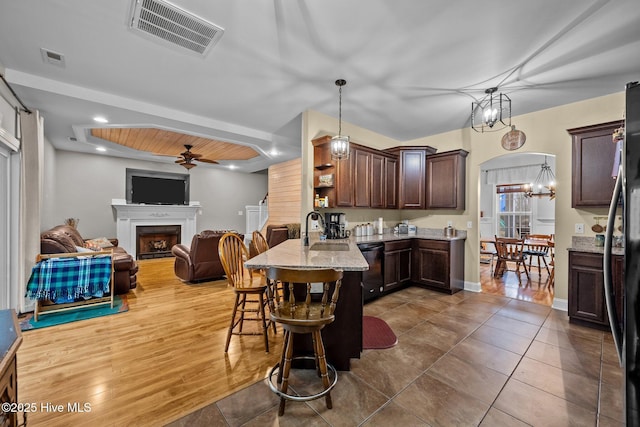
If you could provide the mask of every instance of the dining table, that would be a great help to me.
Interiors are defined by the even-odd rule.
[[[550,240],[545,239],[525,238],[523,244],[526,250],[527,248],[542,247],[549,247]],[[494,277],[499,277],[503,273],[504,269],[504,265],[502,265],[499,257],[494,268]],[[481,247],[486,247],[487,244],[494,245],[495,250],[495,237],[484,237],[480,239],[480,243]],[[504,264],[504,261],[501,262]]]

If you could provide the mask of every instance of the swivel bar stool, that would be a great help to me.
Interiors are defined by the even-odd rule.
[[[284,342],[280,362],[273,367],[269,374],[269,386],[280,398],[279,416],[284,414],[286,400],[302,402],[325,397],[327,408],[332,409],[332,404],[330,392],[337,383],[337,373],[335,368],[327,362],[321,332],[325,325],[332,323],[335,319],[334,312],[339,294],[343,272],[331,269],[311,270],[300,270],[271,267],[266,271],[268,300],[271,320],[282,325],[284,332]],[[294,338],[295,334],[312,334],[314,357],[304,356],[295,358],[307,358],[315,360],[316,371],[322,379],[324,390],[318,393],[309,395],[301,395],[289,393],[289,376],[294,353]],[[322,293],[312,293],[312,284],[322,283]],[[328,299],[332,287],[333,289],[330,300]],[[334,380],[330,381],[329,371]],[[278,377],[274,383],[274,376]]]

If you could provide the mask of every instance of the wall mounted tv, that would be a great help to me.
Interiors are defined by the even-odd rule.
[[[127,203],[138,204],[179,205],[189,205],[189,180],[190,176],[187,174],[160,172],[126,168],[126,197]]]

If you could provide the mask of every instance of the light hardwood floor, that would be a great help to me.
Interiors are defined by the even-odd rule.
[[[128,312],[24,333],[24,341],[18,353],[18,394],[20,402],[27,403],[63,405],[66,409],[61,412],[38,410],[28,415],[29,425],[63,426],[87,425],[104,426],[153,426],[162,425],[258,382],[276,362],[281,349],[281,333],[277,336],[270,332],[270,354],[265,353],[261,337],[233,337],[228,356],[223,349],[234,296],[224,280],[192,285],[181,283],[173,274],[173,258],[140,261],[138,289],[129,293],[128,298],[130,308]],[[71,413],[66,410],[67,403],[90,404],[91,412]]]
[[[224,352],[226,333],[233,303],[233,295],[225,280],[189,285],[180,282],[173,273],[173,258],[140,261],[138,288],[128,294],[129,312],[36,330],[25,331],[23,344],[18,352],[18,397],[20,402],[36,403],[38,411],[28,414],[28,425],[65,426],[158,426],[256,382],[275,364],[281,349],[281,337],[270,332],[270,354],[265,353],[262,337],[233,337],[228,356]],[[89,403],[91,412],[71,413],[66,410],[67,403]],[[45,403],[65,406],[63,412],[49,412],[39,409]]]

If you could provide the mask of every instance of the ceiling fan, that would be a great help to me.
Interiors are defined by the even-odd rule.
[[[203,158],[201,154],[194,153],[190,150],[194,147],[191,145],[185,144],[186,151],[181,153],[180,154],[175,162],[176,163],[181,165],[187,169],[190,169],[198,165],[194,161],[214,164],[218,164],[218,162],[214,160]]]

